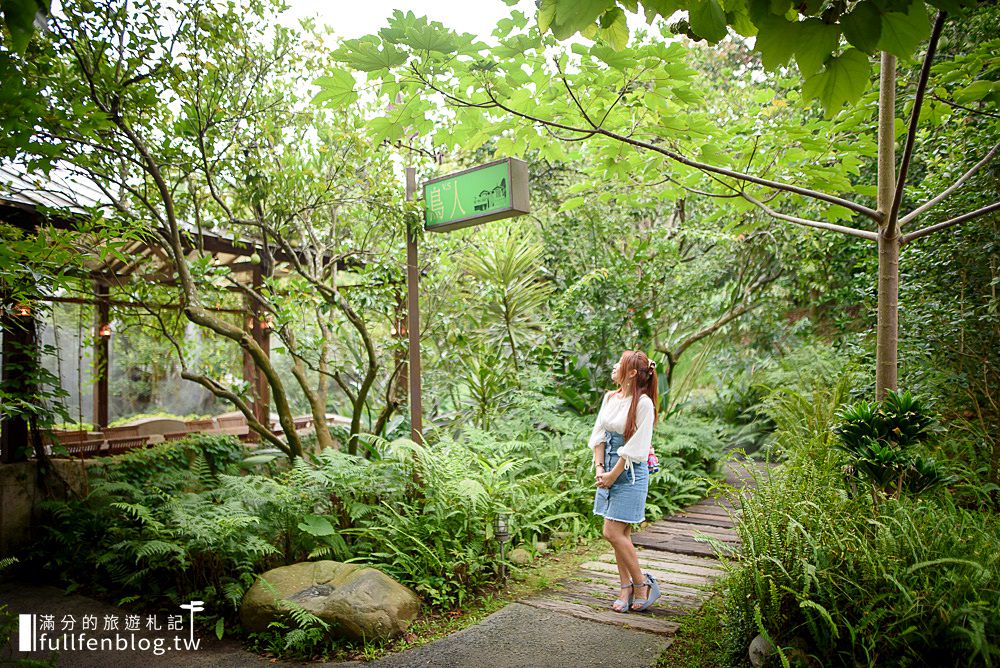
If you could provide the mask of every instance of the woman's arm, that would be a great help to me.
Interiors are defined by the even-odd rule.
[[[598,486],[603,487],[610,487],[622,473],[625,467],[625,459],[620,457],[610,471],[605,472],[603,476],[599,476]]]
[[[601,412],[602,413],[607,402],[610,392],[606,392],[602,400],[601,407],[595,420],[595,423],[588,441],[588,447],[591,449],[595,449],[599,444],[603,444],[604,438],[604,431]],[[603,461],[603,459],[599,459],[598,461]]]
[[[626,443],[618,449],[617,454],[621,457],[627,456],[634,462],[641,462],[647,459],[652,446],[653,421],[654,413],[652,401],[648,396],[644,395],[640,398],[636,414],[636,430]]]
[[[604,468],[605,442],[602,440],[593,448],[594,452],[594,457],[593,464],[597,475],[605,474]]]

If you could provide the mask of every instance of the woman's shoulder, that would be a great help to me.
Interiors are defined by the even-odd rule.
[[[646,394],[641,394],[639,401],[640,404],[644,403],[649,405],[650,407],[654,407],[653,399]]]

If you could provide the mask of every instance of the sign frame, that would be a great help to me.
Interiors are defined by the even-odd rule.
[[[437,232],[447,232],[492,221],[530,213],[527,162],[516,158],[506,157],[426,181],[421,189],[424,196],[424,231]],[[509,196],[509,206],[480,214],[475,214],[432,225],[427,224],[426,186],[505,163],[507,167],[507,177]],[[407,246],[407,307],[408,373],[410,403],[411,439],[418,444],[426,444],[423,436],[419,304],[419,288],[420,274],[418,260],[418,242],[413,228],[407,226],[406,238]],[[408,166],[405,170],[405,197],[408,202],[416,199],[416,169]]]
[[[424,230],[430,232],[446,232],[488,222],[530,213],[530,207],[528,181],[528,166],[525,161],[515,158],[507,157],[429,180],[422,184],[422,193],[424,197]],[[435,224],[427,224],[426,187],[431,185],[495,166],[503,163],[507,163],[507,176],[510,194],[510,203],[508,207],[481,214],[471,214],[464,217]]]

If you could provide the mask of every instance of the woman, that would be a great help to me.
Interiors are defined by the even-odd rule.
[[[660,594],[658,583],[653,576],[641,572],[636,551],[631,541],[631,525],[644,521],[649,472],[646,459],[650,456],[653,427],[657,418],[657,379],[655,364],[643,352],[626,350],[613,368],[612,380],[619,386],[617,391],[605,394],[589,443],[594,455],[597,487],[593,512],[604,517],[603,535],[613,547],[621,583],[621,594],[611,607],[618,612],[648,610]]]

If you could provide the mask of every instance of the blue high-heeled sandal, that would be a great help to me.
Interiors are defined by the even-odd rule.
[[[619,598],[614,601],[612,605],[613,610],[620,613],[628,613],[633,602],[634,593],[630,593],[627,602]],[[620,589],[625,589],[627,588],[634,591],[634,584],[631,583],[627,585],[621,585]],[[619,607],[620,604],[623,607]]]
[[[630,607],[633,611],[644,611],[649,609],[660,596],[661,592],[656,579],[648,573],[644,574],[645,583],[648,587],[647,599],[634,599],[631,605],[640,604],[640,607],[636,608]]]

